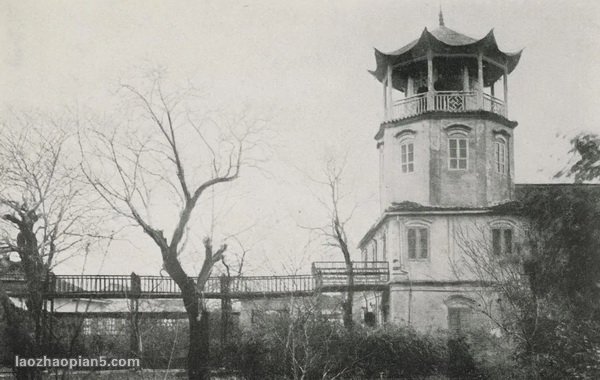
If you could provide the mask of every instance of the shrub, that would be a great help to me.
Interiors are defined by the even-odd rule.
[[[420,334],[409,328],[387,327],[372,329],[357,326],[351,331],[346,330],[341,324],[328,321],[318,316],[296,315],[270,319],[268,323],[260,324],[252,331],[245,332],[238,343],[229,348],[227,363],[250,379],[300,378],[315,379],[338,377],[347,378],[414,378],[439,375],[446,373],[448,353],[445,334]]]

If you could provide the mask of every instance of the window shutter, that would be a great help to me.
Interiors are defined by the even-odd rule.
[[[416,229],[410,229],[409,228],[407,238],[408,236],[408,250],[409,258],[414,259],[417,257],[416,240],[417,240],[416,235]]]
[[[427,258],[428,256],[428,230],[424,228],[420,228],[422,229],[419,229],[420,235],[420,258]]]
[[[505,229],[504,232],[504,251],[507,255],[512,253],[512,230],[510,229]]]
[[[492,238],[493,254],[498,257],[501,253],[501,230],[499,229],[492,229]]]
[[[448,309],[448,327],[451,332],[456,333],[456,334],[460,332],[461,328],[460,323],[460,310],[461,309],[452,307]]]

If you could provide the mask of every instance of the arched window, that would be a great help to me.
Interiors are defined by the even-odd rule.
[[[410,173],[414,172],[414,144],[412,139],[406,139],[400,144],[401,152],[401,165],[402,173]]]
[[[448,312],[448,329],[453,334],[460,335],[469,330],[473,324],[473,310],[476,304],[473,300],[463,296],[455,295],[446,300],[445,302]]]
[[[457,307],[448,307],[448,329],[454,334],[460,335],[465,331],[469,329],[471,323],[472,315],[472,311],[470,308],[461,306]]]
[[[430,228],[431,221],[424,219],[410,220],[406,224],[406,249],[408,260],[428,260],[430,255]]]
[[[496,172],[502,174],[507,173],[508,164],[507,159],[507,146],[506,141],[503,137],[497,136],[494,142],[494,155]]]
[[[513,229],[509,227],[493,227],[492,230],[492,243],[493,253],[495,256],[506,255],[511,254],[513,250]]]
[[[409,260],[425,260],[429,258],[429,250],[430,246],[429,241],[429,228],[428,224],[421,222],[410,222],[407,226],[406,234],[407,240],[407,254]]]
[[[400,147],[401,173],[410,173],[414,172],[415,168],[415,158],[414,139],[416,132],[412,130],[408,129],[400,132],[395,135],[398,140]]]
[[[514,222],[509,221],[505,220],[499,220],[491,223],[492,250],[493,256],[509,255],[513,253],[514,237]]]
[[[466,129],[460,128],[456,128],[448,130],[448,147],[449,169],[452,170],[468,170],[468,133]]]
[[[412,141],[403,143],[401,146],[402,173],[409,173],[414,172],[414,145]]]

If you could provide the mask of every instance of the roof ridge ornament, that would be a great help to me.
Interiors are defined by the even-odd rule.
[[[440,1],[439,16],[439,26],[445,26],[443,15],[442,7]]]

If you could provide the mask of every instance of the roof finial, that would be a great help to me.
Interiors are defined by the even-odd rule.
[[[439,26],[445,26],[444,22],[442,9],[441,2],[440,2],[439,19]]]

